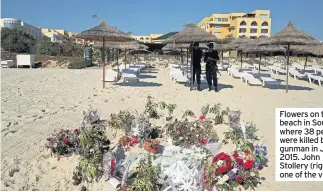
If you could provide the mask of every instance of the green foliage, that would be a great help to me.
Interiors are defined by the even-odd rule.
[[[224,122],[224,117],[227,116],[229,111],[230,111],[229,108],[227,108],[224,110],[221,109],[221,105],[220,103],[216,103],[218,104],[214,104],[211,108],[209,104],[205,106],[202,107],[201,112],[203,116],[207,116],[209,114],[213,115],[214,124],[216,125],[225,123]]]
[[[8,51],[19,53],[34,53],[35,51],[36,40],[30,35],[26,33],[22,30],[22,28],[11,29],[7,28],[2,28],[1,31],[1,47]]]
[[[85,63],[84,59],[80,58],[81,59],[76,59],[71,61],[68,66],[68,69],[82,69],[87,67],[86,63]]]
[[[123,130],[125,134],[128,134],[130,132],[131,128],[132,120],[136,119],[135,118],[135,116],[131,114],[128,110],[122,110],[118,112],[120,113],[115,114],[111,114],[110,117],[110,122],[109,122],[112,127],[121,130]]]
[[[60,54],[61,53],[61,49],[60,44],[56,42],[52,42],[44,40],[39,40],[37,43],[37,50],[36,48],[37,53],[42,54],[44,54],[52,56],[56,56]]]
[[[172,115],[174,111],[176,108],[176,104],[168,104],[165,102],[158,102],[160,103],[155,102],[151,96],[148,96],[147,98],[147,102],[145,106],[145,110],[144,114],[149,118],[159,119],[160,118],[160,114],[158,113],[158,109],[164,110],[167,109],[168,115],[166,118],[167,122],[168,121],[172,119]]]
[[[152,163],[151,158],[153,158],[149,155],[146,157],[141,159],[137,168],[137,172],[133,174],[137,175],[135,177],[134,183],[127,189],[130,191],[158,191],[161,189],[161,185],[158,182],[159,178],[158,176],[160,173],[160,167],[153,166]]]

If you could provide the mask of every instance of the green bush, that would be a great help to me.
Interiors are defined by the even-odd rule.
[[[87,66],[84,60],[75,60],[77,61],[73,61],[69,63],[68,68],[69,69],[82,69],[87,67]]]

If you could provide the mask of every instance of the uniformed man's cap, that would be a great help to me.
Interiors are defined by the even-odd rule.
[[[210,49],[212,47],[213,49],[214,45],[213,43],[209,43],[208,46]]]

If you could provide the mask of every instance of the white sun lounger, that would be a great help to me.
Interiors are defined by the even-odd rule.
[[[262,82],[258,79],[254,77],[252,73],[246,72],[241,74],[244,75],[241,78],[242,81],[246,83],[246,85],[261,86],[262,84]]]
[[[117,82],[118,80],[118,74],[117,70],[111,69],[107,69],[105,73],[105,82]],[[103,81],[103,77],[101,80]]]
[[[289,73],[293,78],[298,79],[303,79],[307,77],[306,75],[301,73],[298,71],[294,69],[290,69],[289,72]]]
[[[315,71],[316,75],[317,73],[321,73],[322,76],[323,74],[323,69],[319,67],[315,67],[317,66],[311,68]]]
[[[286,70],[278,67],[271,67],[270,70],[275,73],[278,74],[286,74]]]
[[[123,81],[126,82],[127,81],[128,82],[132,81],[139,82],[139,78],[134,74],[127,73],[123,73],[122,75],[123,77]]]
[[[262,84],[263,86],[268,85],[279,85],[280,83],[280,82],[270,77],[260,77],[261,81],[262,79]]]
[[[309,82],[311,83],[315,81],[318,81],[319,86],[322,86],[323,81],[323,77],[321,76],[315,75],[317,74],[310,73],[306,73],[306,74],[308,77]]]
[[[176,78],[176,77],[184,75],[183,74],[183,72],[181,70],[177,69],[170,71],[170,76],[171,80],[177,79]]]
[[[173,81],[176,83],[185,83],[189,81],[189,80],[186,75],[181,74],[177,74],[173,76]]]
[[[240,78],[245,74],[241,72],[237,69],[235,68],[229,68],[228,73],[229,75],[235,78]]]
[[[132,70],[138,75],[139,73],[140,75],[141,70],[142,69],[138,66],[131,66],[127,69]]]

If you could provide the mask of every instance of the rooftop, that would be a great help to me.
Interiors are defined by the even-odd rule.
[[[154,39],[155,40],[163,40],[168,38],[178,33],[179,32],[170,32],[168,33],[167,33],[159,37]]]

